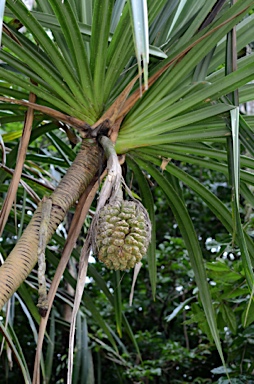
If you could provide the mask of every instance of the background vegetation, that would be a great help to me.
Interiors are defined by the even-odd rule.
[[[129,301],[135,279],[132,271],[111,272],[91,256],[85,290],[77,319],[73,383],[230,383],[225,368],[233,384],[254,383],[253,343],[254,339],[253,276],[254,247],[253,242],[253,168],[254,118],[241,106],[254,98],[254,64],[251,43],[253,39],[253,1],[199,1],[197,7],[187,1],[148,1],[149,29],[146,24],[145,2],[57,0],[39,0],[30,14],[20,0],[7,0],[0,56],[0,107],[2,165],[0,171],[1,204],[11,206],[7,224],[2,210],[0,221],[3,232],[0,245],[2,263],[18,241],[43,196],[50,196],[75,159],[80,147],[79,126],[66,123],[68,116],[95,125],[105,118],[109,118],[117,154],[125,156],[123,175],[134,196],[141,199],[148,210],[153,225],[152,242],[137,278],[131,306]],[[40,319],[36,306],[38,282],[34,269],[1,312],[1,360],[0,381],[8,383],[20,382],[22,373],[25,383],[31,383]],[[95,198],[57,291],[44,340],[41,374],[44,383],[65,383],[68,363],[68,338],[80,252],[96,207]],[[48,288],[54,278],[59,261],[68,243],[68,235],[75,208],[75,203],[50,241],[46,251]],[[24,137],[27,127],[24,121],[31,97],[35,97],[36,106],[31,124],[31,134],[24,150]],[[22,173],[15,200],[10,199],[11,182],[21,164]],[[141,96],[137,76],[143,70],[150,87]],[[24,167],[20,156],[21,148],[25,152]],[[121,92],[129,86],[123,98]],[[148,51],[150,55],[149,67],[147,60]]]

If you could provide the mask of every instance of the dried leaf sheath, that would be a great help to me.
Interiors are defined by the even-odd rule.
[[[72,165],[56,189],[51,196],[52,202],[51,218],[48,230],[47,242],[49,241],[59,224],[63,219],[68,210],[84,191],[91,181],[98,169],[99,159],[99,150],[97,144],[91,140],[84,140],[82,144],[81,149]],[[39,204],[29,224],[18,242],[4,263],[0,268],[0,310],[29,274],[37,261],[37,254],[39,235],[39,231],[41,220],[41,204]]]

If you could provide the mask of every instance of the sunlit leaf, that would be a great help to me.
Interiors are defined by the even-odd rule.
[[[2,30],[3,20],[4,14],[5,4],[5,0],[3,0],[0,4],[0,46],[1,44]]]
[[[183,309],[184,311],[184,307],[192,300],[193,300],[194,297],[191,297],[187,299],[178,305],[171,314],[166,317],[166,321],[169,322],[175,318]]]
[[[144,81],[145,89],[148,89],[148,75],[149,53],[149,44],[148,23],[147,0],[130,0],[129,2],[132,16],[131,19],[133,27],[135,48],[139,71],[140,77],[143,71],[144,74]]]

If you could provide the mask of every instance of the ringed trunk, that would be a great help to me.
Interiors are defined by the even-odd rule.
[[[48,230],[47,243],[48,243],[58,226],[63,220],[70,207],[76,202],[95,176],[99,168],[99,163],[100,151],[96,141],[87,139],[82,142],[81,148],[76,158],[56,189],[49,198],[52,200],[52,206]],[[37,254],[39,238],[39,233],[41,221],[41,203],[40,203],[27,227],[19,240],[7,258],[5,262],[0,268],[0,311],[3,306],[14,293],[29,274],[37,262]]]

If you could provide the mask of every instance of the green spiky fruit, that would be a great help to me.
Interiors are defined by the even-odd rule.
[[[133,268],[142,258],[146,253],[150,239],[151,225],[147,213],[142,205],[133,201],[117,200],[106,205],[99,211],[99,215],[97,223],[96,236],[96,245],[99,260],[103,262],[109,269],[122,270]]]

